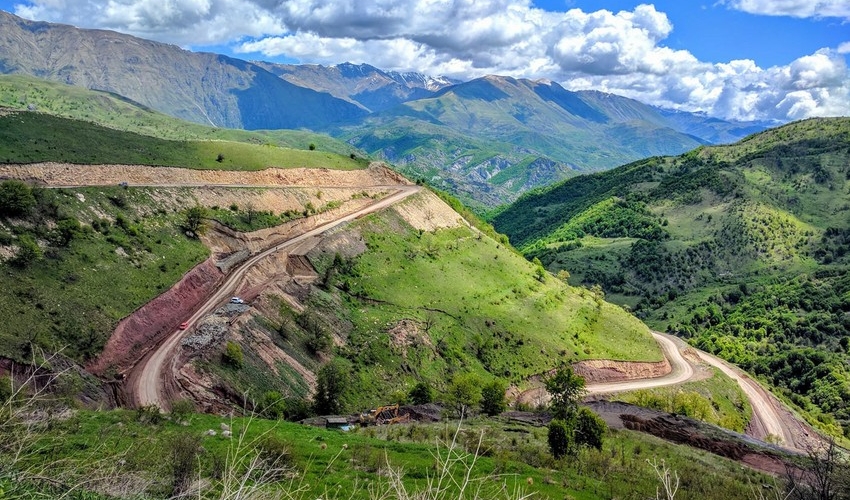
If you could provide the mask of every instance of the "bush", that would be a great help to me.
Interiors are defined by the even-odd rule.
[[[601,418],[588,408],[582,406],[578,412],[576,419],[575,430],[575,443],[579,446],[588,446],[601,450],[603,437],[607,429],[607,425]]]
[[[427,382],[420,381],[412,388],[408,394],[408,397],[412,404],[417,405],[427,404],[433,402],[434,396],[433,390]]]
[[[42,258],[43,254],[35,239],[31,236],[23,233],[18,240],[18,252],[11,262],[16,266],[22,268],[26,267],[33,262]]]
[[[556,419],[551,421],[548,427],[548,443],[550,451],[555,458],[559,459],[565,456],[572,451],[573,445],[572,430],[564,420]]]
[[[198,436],[189,434],[179,434],[169,441],[171,444],[171,461],[173,472],[172,495],[179,496],[186,491],[193,479],[197,464],[197,458],[200,452],[201,441]]]
[[[0,183],[0,215],[13,216],[27,215],[36,204],[36,200],[30,187],[24,182],[17,180],[7,180]]]
[[[505,392],[507,388],[507,384],[503,380],[496,379],[482,387],[482,395],[481,408],[484,413],[491,416],[497,415],[505,411],[507,406],[505,398]]]
[[[195,412],[195,405],[189,399],[178,399],[172,403],[170,412],[173,419],[178,423],[186,420],[191,414]]]
[[[283,418],[286,414],[287,405],[281,394],[276,391],[266,391],[259,405],[259,413],[264,417],[270,419],[278,419]]]
[[[243,364],[243,352],[240,345],[229,340],[226,345],[224,353],[222,355],[222,359],[223,363],[236,369],[242,368]]]

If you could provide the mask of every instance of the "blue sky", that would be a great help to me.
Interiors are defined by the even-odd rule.
[[[331,65],[344,62],[367,63],[387,70],[410,71],[468,79],[491,74],[555,81],[571,90],[592,89],[619,94],[668,108],[700,112],[728,119],[785,121],[813,116],[850,115],[850,0],[668,0],[651,2],[619,0],[109,0],[0,0],[0,8],[29,19],[68,23],[81,27],[110,29],[195,50],[219,52],[244,59]]]
[[[653,2],[658,9],[666,13],[674,28],[670,36],[665,40],[665,44],[673,48],[689,50],[700,60],[714,62],[724,62],[736,59],[753,59],[759,66],[766,67],[787,64],[796,59],[826,47],[838,47],[841,43],[850,41],[850,22],[846,19],[832,17],[826,18],[797,18],[785,15],[752,14],[731,8],[714,0],[703,2],[696,0],[676,0],[672,1]],[[547,10],[563,10],[573,8],[588,10],[597,10],[601,7],[613,11],[632,10],[638,5],[645,2],[620,0],[615,1],[549,0],[536,0],[535,5]]]

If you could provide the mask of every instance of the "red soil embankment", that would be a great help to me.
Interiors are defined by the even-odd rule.
[[[184,321],[214,292],[224,276],[214,263],[213,259],[209,258],[192,269],[176,284],[165,292],[120,321],[107,343],[101,355],[87,366],[87,370],[98,375],[103,375],[108,371],[124,374],[152,349],[171,333],[175,331],[180,323]]]

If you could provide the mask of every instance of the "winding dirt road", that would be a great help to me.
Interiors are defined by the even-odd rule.
[[[156,405],[166,410],[170,407],[169,395],[174,393],[174,377],[166,375],[176,369],[176,349],[183,337],[191,328],[194,323],[218,307],[233,295],[239,284],[251,267],[264,258],[273,253],[285,250],[307,239],[318,235],[340,225],[390,206],[420,191],[420,186],[393,186],[395,192],[357,211],[321,225],[263,251],[255,255],[232,270],[229,276],[222,284],[187,321],[190,328],[175,331],[133,368],[128,377],[128,385],[134,403],[139,406]]]
[[[702,361],[717,368],[738,383],[750,403],[753,413],[752,420],[748,430],[751,436],[763,440],[769,437],[785,447],[801,450],[805,450],[805,443],[801,438],[809,438],[808,431],[763,388],[755,381],[740,370],[711,354],[692,348],[696,351]],[[677,344],[680,340],[675,337],[657,332],[653,332],[653,336],[659,344],[672,369],[670,373],[661,377],[608,383],[588,384],[587,389],[589,395],[627,391],[660,387],[680,384],[694,377],[695,371],[691,363],[683,357]],[[792,431],[792,421],[798,429]]]
[[[613,382],[590,384],[586,386],[587,394],[592,395],[661,387],[680,384],[687,381],[693,377],[695,373],[693,366],[684,358],[674,341],[664,334],[653,332],[653,336],[658,343],[664,355],[668,360],[672,368],[670,373],[660,377]]]

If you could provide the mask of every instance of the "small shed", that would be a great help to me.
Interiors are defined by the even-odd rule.
[[[330,429],[335,429],[348,430],[350,426],[349,423],[348,418],[344,416],[325,416],[326,422],[326,427]]]

